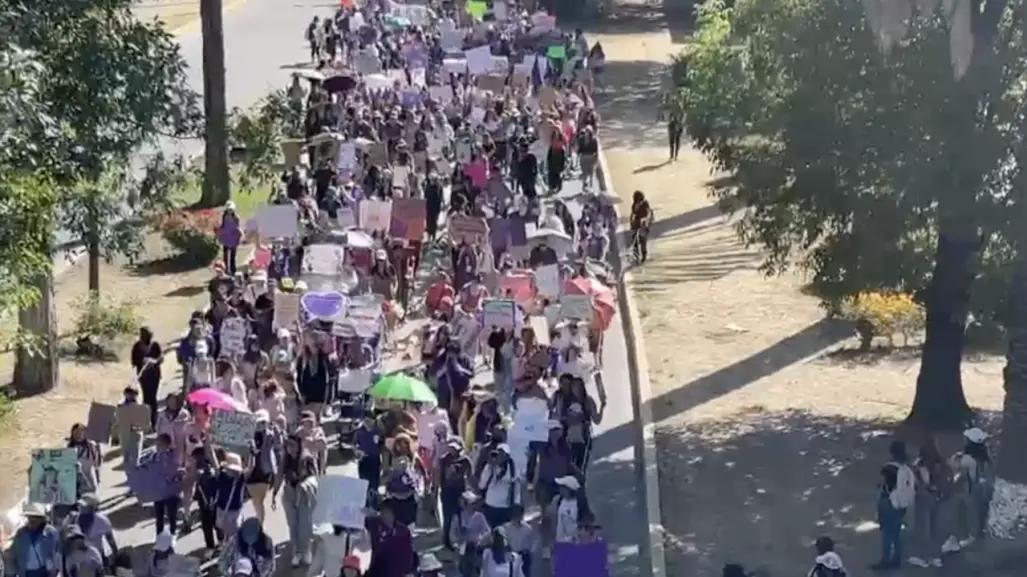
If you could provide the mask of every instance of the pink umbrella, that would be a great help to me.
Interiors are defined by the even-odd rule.
[[[216,410],[236,412],[249,412],[248,408],[244,405],[238,402],[229,395],[220,391],[209,388],[201,388],[190,393],[187,397],[188,402],[194,405],[201,405]]]

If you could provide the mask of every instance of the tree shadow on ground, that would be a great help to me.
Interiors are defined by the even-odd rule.
[[[186,255],[180,255],[182,254],[145,261],[126,267],[130,275],[137,277],[143,277],[181,274],[191,272],[203,268],[207,265],[200,263]]]
[[[658,120],[658,104],[667,79],[667,66],[661,63],[646,60],[620,61],[608,60],[604,71],[601,76],[601,82],[607,86],[615,86],[615,90],[600,91],[595,96],[596,105],[602,121],[601,138],[604,148],[621,148],[634,149],[652,146],[666,146],[666,130],[664,124]]]
[[[582,28],[587,35],[641,34],[658,32],[666,26],[662,5],[659,1],[648,0],[642,3],[626,3],[610,2],[615,5],[603,15],[580,19],[576,24]]]
[[[809,571],[813,558],[812,542],[820,535],[831,535],[851,572],[876,560],[880,540],[875,521],[874,490],[880,468],[888,459],[887,446],[897,436],[896,422],[854,419],[838,415],[822,415],[801,411],[767,413],[760,407],[748,407],[728,419],[657,428],[656,440],[659,457],[662,512],[668,558],[667,575],[718,576],[724,563],[733,562],[766,569],[769,575],[801,575]],[[1001,570],[1015,553],[996,555],[986,542],[979,549],[949,558],[938,573],[946,575],[972,575],[1013,576]],[[959,448],[952,442],[941,443],[944,455]],[[917,444],[908,442],[911,454],[916,454]],[[1027,553],[1022,547],[1018,557],[1022,563]],[[892,575],[914,575],[909,569]]]
[[[189,298],[204,293],[208,288],[204,286],[182,286],[165,293],[164,297],[170,297]]]

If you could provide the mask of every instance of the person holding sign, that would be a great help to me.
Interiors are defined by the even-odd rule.
[[[281,473],[277,477],[271,503],[272,509],[276,509],[279,492],[283,493],[282,501],[293,547],[292,566],[297,568],[302,564],[308,565],[312,563],[313,518],[317,499],[318,485],[318,466],[315,456],[302,449],[302,439],[296,436],[290,436],[285,442]]]

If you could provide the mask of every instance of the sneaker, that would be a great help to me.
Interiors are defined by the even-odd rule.
[[[966,539],[958,541],[961,548],[965,548],[969,546],[975,542],[975,538],[971,536]]]
[[[550,559],[552,554],[551,549],[550,547],[544,547],[541,554],[543,559]]]
[[[960,551],[961,547],[959,542],[954,536],[950,536],[943,544],[941,548],[943,553],[954,553]]]
[[[309,550],[302,555],[302,564],[305,565],[311,565],[313,560],[312,558],[312,554]]]
[[[300,567],[301,563],[301,558],[299,554],[293,554],[291,562],[291,567],[296,568]]]
[[[928,562],[916,556],[907,558],[907,562],[911,565],[922,568],[927,568],[930,566]]]
[[[932,567],[939,568],[943,567],[943,563],[941,558],[934,558],[929,561],[929,562]]]

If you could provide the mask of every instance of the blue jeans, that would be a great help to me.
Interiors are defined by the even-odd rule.
[[[878,499],[877,508],[878,522],[880,526],[882,543],[880,564],[897,567],[901,565],[902,553],[901,535],[905,509],[896,509],[887,496]]]
[[[283,492],[282,502],[291,540],[293,544],[294,555],[306,555],[311,553],[311,549],[313,537],[313,505],[302,491],[286,483]]]

